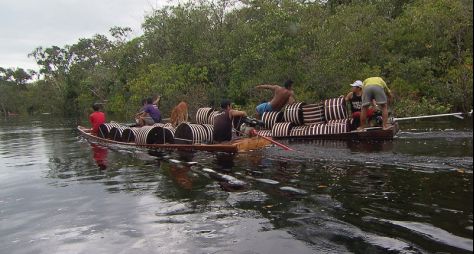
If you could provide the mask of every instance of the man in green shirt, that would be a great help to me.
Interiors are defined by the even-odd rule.
[[[360,117],[361,124],[358,130],[362,130],[366,127],[367,111],[369,106],[374,99],[377,105],[381,105],[380,106],[382,110],[383,128],[385,130],[390,129],[392,126],[388,124],[388,108],[387,104],[392,98],[392,94],[390,90],[383,79],[379,77],[371,77],[366,79],[363,83],[362,104],[361,116]]]

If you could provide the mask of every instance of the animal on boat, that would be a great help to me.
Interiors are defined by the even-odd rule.
[[[171,113],[170,119],[170,123],[174,126],[173,127],[179,126],[178,125],[183,122],[188,122],[188,106],[186,102],[182,101],[174,107]]]

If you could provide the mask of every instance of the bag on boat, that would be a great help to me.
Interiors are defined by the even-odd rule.
[[[342,119],[340,120],[332,120],[327,123],[322,124],[310,125],[306,135],[318,135],[337,134],[346,133],[350,131],[350,119]]]
[[[284,122],[280,123],[277,123],[273,126],[272,131],[272,137],[285,137],[289,136],[290,132],[294,125],[292,122]]]
[[[322,123],[318,124],[310,125],[308,129],[307,130],[306,135],[310,136],[317,135],[321,135],[328,134],[328,129],[326,124]]]
[[[116,126],[112,127],[107,137],[112,140],[117,141],[122,141],[122,134],[124,130],[128,128],[127,126]]]
[[[175,143],[180,144],[199,144],[212,143],[212,133],[213,125],[205,125],[186,123],[182,123],[176,128],[175,135]]]
[[[324,101],[325,117],[327,121],[344,119],[348,118],[347,111],[346,112],[345,100],[343,96],[336,98],[328,99]]]
[[[261,136],[268,137],[272,137],[272,130],[260,130],[256,132],[258,133],[257,134]]]
[[[209,121],[211,112],[215,111],[212,109],[214,108],[206,107],[204,108],[199,108],[196,113],[196,123],[199,124],[210,124],[210,122]]]
[[[326,124],[328,128],[327,129],[329,133],[327,134],[338,134],[350,132],[350,119],[342,119],[338,120],[331,120]]]
[[[283,118],[283,112],[264,112],[262,116],[262,121],[264,124],[264,128],[267,129],[272,129],[274,124],[280,122],[282,122]]]
[[[214,125],[215,121],[215,117],[219,115],[221,113],[218,111],[214,111],[210,113],[208,119],[207,123],[211,125]]]
[[[324,103],[317,103],[315,104],[309,104],[305,105],[302,107],[303,121],[305,125],[310,125],[314,124],[325,123],[325,114]]]
[[[173,129],[169,127],[149,126],[126,128],[122,133],[122,142],[132,142],[139,145],[157,144],[170,143],[174,143],[174,138]]]
[[[310,126],[302,125],[304,126],[296,126],[291,129],[289,135],[290,136],[295,137],[308,135],[305,133],[307,133]]]
[[[166,127],[165,126],[161,127],[157,127],[156,140],[155,139],[156,144],[173,144],[174,142],[174,138],[175,128],[174,128],[170,126]]]
[[[110,130],[114,127],[118,127],[122,126],[118,123],[114,122],[109,122],[111,123],[104,123],[99,126],[98,137],[104,138],[108,138]]]
[[[294,125],[299,125],[303,124],[304,120],[303,116],[303,112],[302,108],[306,104],[302,102],[299,103],[297,103],[286,105],[283,112],[284,112],[283,117],[284,122],[290,122],[296,124]]]

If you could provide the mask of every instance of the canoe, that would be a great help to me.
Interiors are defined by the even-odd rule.
[[[389,130],[384,130],[380,127],[371,127],[362,132],[353,131],[354,127],[351,117],[347,111],[344,97],[337,97],[311,104],[307,104],[302,102],[286,105],[281,112],[266,112],[262,114],[261,120],[262,124],[258,134],[262,136],[271,137],[275,139],[302,140],[364,140],[368,141],[373,140],[392,140],[398,131],[398,126],[395,121],[393,128]],[[381,113],[376,114],[367,120],[371,126],[376,126],[381,125]]]
[[[245,152],[253,150],[261,149],[271,144],[271,142],[265,139],[260,137],[242,138],[236,139],[227,143],[213,144],[171,144],[167,143],[163,144],[137,144],[133,142],[123,142],[99,137],[91,134],[90,129],[78,125],[77,129],[80,135],[81,136],[90,142],[106,145],[122,145],[141,148],[159,150],[170,150],[193,151],[223,152],[230,153],[236,153]]]
[[[383,130],[382,127],[370,127],[361,132],[357,131],[345,132],[334,134],[305,135],[291,136],[286,136],[272,137],[275,139],[303,140],[350,140],[355,141],[388,140],[392,140],[396,134],[399,130],[398,124],[396,122],[391,129],[387,130]]]

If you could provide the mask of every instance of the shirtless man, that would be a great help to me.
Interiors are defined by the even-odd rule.
[[[283,87],[277,85],[269,84],[265,84],[256,86],[257,89],[266,89],[274,91],[274,96],[270,102],[265,102],[261,104],[256,107],[257,116],[258,120],[262,116],[264,112],[279,111],[287,104],[291,104],[295,102],[294,93],[292,89],[293,80],[286,80]]]

